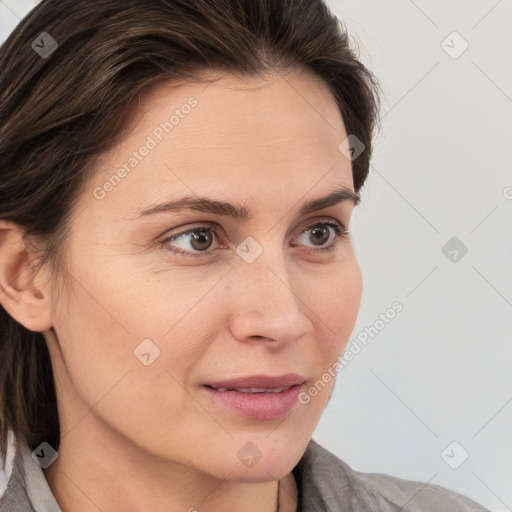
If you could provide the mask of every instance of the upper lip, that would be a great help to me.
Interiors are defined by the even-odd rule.
[[[283,387],[289,387],[304,383],[306,379],[301,375],[293,373],[289,373],[281,376],[255,375],[228,380],[220,381],[206,384],[207,386],[215,388],[252,388],[271,389]]]

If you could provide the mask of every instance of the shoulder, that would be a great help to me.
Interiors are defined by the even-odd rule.
[[[381,505],[384,500],[391,505],[390,510],[395,510],[417,512],[429,511],[442,512],[490,512],[486,508],[466,496],[438,485],[404,479],[381,473],[363,473],[351,469],[351,478],[354,484],[355,492],[360,494],[362,500],[367,504]]]
[[[349,465],[312,440],[297,468],[299,478],[306,494],[303,498],[307,505],[322,504],[327,511],[375,512],[490,512],[486,508],[467,497],[438,485],[404,479],[381,473],[366,473],[354,470]]]
[[[23,441],[19,442],[13,439],[10,443],[13,455],[12,466],[7,482],[6,488],[2,496],[0,496],[0,512],[36,512],[32,504],[27,486],[27,472],[26,461],[28,448],[24,445]],[[44,510],[53,511],[54,509],[45,508]],[[38,467],[35,471],[39,470],[42,475],[42,470]],[[28,455],[30,458],[30,451]]]

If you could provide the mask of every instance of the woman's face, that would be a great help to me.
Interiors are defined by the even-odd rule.
[[[354,191],[350,161],[337,149],[347,136],[338,108],[326,85],[297,74],[284,79],[277,76],[243,81],[225,76],[215,82],[175,86],[162,82],[145,93],[131,134],[98,161],[98,170],[77,203],[66,254],[69,287],[52,306],[53,330],[46,331],[57,383],[62,442],[61,449],[72,442],[125,450],[124,454],[155,455],[159,463],[173,461],[228,480],[269,481],[287,474],[301,457],[325,407],[333,384],[332,378],[315,394],[307,391],[331,369],[347,343],[355,323],[361,299],[361,275],[349,237],[338,238],[336,224],[348,229],[354,204],[350,199],[302,212],[303,206],[343,188]],[[230,380],[254,376],[279,377],[294,373],[303,386],[279,393],[211,390]],[[288,387],[280,382],[239,382],[241,388]],[[154,208],[188,197],[180,209]]]

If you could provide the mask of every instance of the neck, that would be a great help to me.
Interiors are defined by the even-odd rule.
[[[279,481],[278,490],[278,512],[296,512],[298,504],[298,492],[295,480],[293,474],[289,473]]]

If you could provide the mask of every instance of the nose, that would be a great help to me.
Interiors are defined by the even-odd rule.
[[[228,274],[230,295],[227,303],[232,305],[230,313],[230,332],[238,341],[246,343],[267,341],[271,347],[276,349],[293,342],[297,341],[312,331],[313,325],[309,318],[308,314],[312,314],[308,302],[308,297],[303,297],[304,290],[297,286],[297,280],[290,271],[285,261],[282,253],[273,256],[268,251],[264,251],[255,261],[249,264],[243,261],[238,263],[236,267]]]

